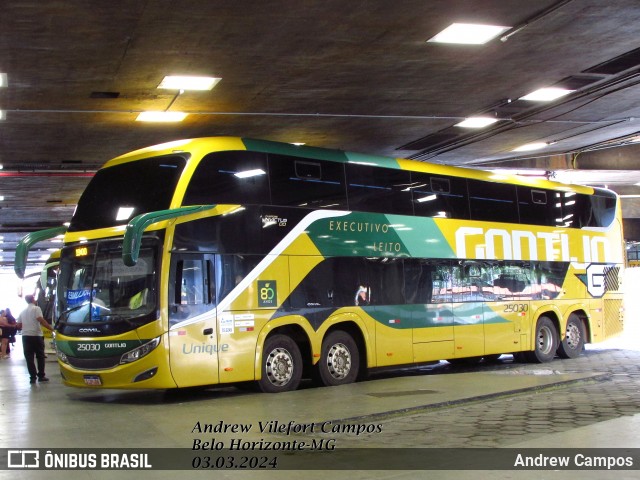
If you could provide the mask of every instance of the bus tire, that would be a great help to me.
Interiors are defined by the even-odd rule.
[[[575,314],[571,314],[567,321],[565,336],[558,348],[557,352],[560,357],[565,359],[578,357],[581,353],[584,347],[585,339],[585,331],[583,323],[579,316]]]
[[[532,351],[527,353],[527,359],[533,363],[543,363],[550,362],[555,357],[556,351],[558,348],[558,334],[554,323],[549,317],[543,316],[537,320],[535,335],[535,349]]]
[[[352,336],[342,330],[337,330],[328,334],[322,342],[321,357],[316,367],[319,379],[324,386],[333,386],[346,384],[354,382],[358,376],[360,360],[358,347]]]
[[[302,357],[298,345],[289,337],[285,335],[277,334],[268,338],[265,342],[263,350],[262,363],[262,374],[258,384],[261,391],[267,393],[275,393],[295,390],[299,386],[303,370]]]

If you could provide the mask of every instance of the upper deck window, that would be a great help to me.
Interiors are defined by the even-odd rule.
[[[89,183],[82,195],[70,224],[68,231],[82,231],[127,224],[130,219],[140,214],[169,208],[182,171],[186,162],[184,158],[179,156],[166,156],[145,159],[121,164],[99,170]]]
[[[411,201],[411,179],[409,171],[390,169],[367,165],[353,164],[347,164],[346,168],[347,176],[349,209],[353,210],[397,214],[412,215],[414,210]]]
[[[270,204],[267,158],[266,154],[246,151],[224,151],[208,154],[202,159],[195,171],[187,188],[182,204],[185,205],[216,204]]]
[[[280,155],[270,154],[269,159],[271,198],[274,205],[282,205],[299,206],[309,208],[316,208],[321,207],[338,209],[347,207],[343,165],[335,162],[321,162]]]

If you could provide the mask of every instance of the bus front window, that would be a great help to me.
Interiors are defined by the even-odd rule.
[[[58,283],[59,291],[59,318],[61,322],[72,324],[94,322],[118,322],[123,320],[132,321],[139,324],[152,320],[157,308],[157,300],[155,281],[155,248],[141,248],[139,260],[132,268],[123,264],[121,248],[109,248],[116,245],[104,243],[90,248],[91,254],[81,257],[77,257],[71,254],[63,255],[60,278]]]

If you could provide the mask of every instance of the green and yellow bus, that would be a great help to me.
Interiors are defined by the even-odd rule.
[[[623,330],[621,279],[624,260],[620,207],[616,194],[606,190],[494,174],[470,169],[243,138],[215,137],[178,141],[138,150],[107,162],[90,181],[65,232],[59,267],[56,343],[63,381],[70,386],[113,388],[170,388],[255,381],[264,392],[296,390],[302,377],[313,378],[328,386],[350,383],[374,368],[448,360],[494,358],[502,354],[514,354],[518,360],[541,362],[580,355],[585,343],[601,341]],[[31,244],[65,230],[56,228],[30,235],[15,255],[18,274]]]

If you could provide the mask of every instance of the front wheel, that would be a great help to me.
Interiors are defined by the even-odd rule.
[[[302,357],[298,346],[289,336],[279,334],[268,338],[264,344],[262,360],[262,373],[261,378],[258,382],[259,389],[266,393],[275,393],[295,390],[299,385],[302,374]]]
[[[530,362],[537,363],[543,363],[551,361],[555,357],[556,351],[558,348],[558,334],[555,325],[551,319],[543,316],[539,318],[536,325],[535,338],[535,350],[527,353],[527,358]]]
[[[317,365],[317,371],[319,378],[323,385],[332,386],[346,384],[354,382],[358,375],[359,369],[359,351],[356,343],[350,335],[343,331],[338,330],[332,332],[323,340],[320,360]]]
[[[567,322],[565,336],[564,340],[561,342],[557,351],[558,355],[562,358],[575,358],[580,355],[583,349],[585,341],[585,332],[582,320],[575,314],[571,314]]]

